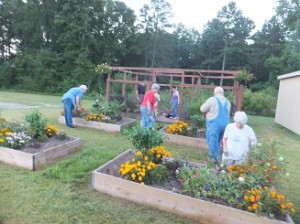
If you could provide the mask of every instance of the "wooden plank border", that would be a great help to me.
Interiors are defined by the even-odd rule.
[[[136,121],[135,119],[127,118],[122,118],[122,120],[118,123],[117,124],[107,123],[92,121],[88,121],[82,118],[75,117],[74,119],[73,117],[73,124],[76,126],[84,127],[89,128],[103,130],[109,132],[121,132],[123,128],[125,128],[133,125],[137,122]],[[60,116],[58,119],[58,122],[61,123],[65,124],[65,120],[64,116]]]
[[[239,223],[248,224],[283,224],[294,223],[290,218],[285,222],[258,216],[252,213],[198,199],[168,191],[140,184],[107,174],[112,166],[119,166],[129,156],[134,154],[133,150],[128,150],[115,158],[92,172],[92,188],[98,191],[117,197],[132,201],[137,203],[154,207],[162,210],[180,215],[201,223],[228,224],[241,224]]]
[[[166,132],[168,125],[167,125],[160,129],[160,131],[164,133],[168,138],[163,141],[179,145],[183,145],[187,146],[200,148],[203,149],[208,149],[208,146],[205,138],[196,138],[180,135],[170,134]]]
[[[81,150],[80,142],[80,138],[73,137],[69,137],[70,141],[65,142],[54,147],[48,149],[42,152],[36,153],[33,154],[9,148],[4,147],[0,147],[0,161],[11,165],[30,170],[37,170],[54,163],[57,161],[69,156],[70,155]]]

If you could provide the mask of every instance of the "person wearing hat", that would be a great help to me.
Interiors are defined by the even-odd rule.
[[[159,92],[160,88],[160,87],[157,83],[153,83],[151,87],[151,90],[148,90],[145,94],[142,102],[140,106],[141,118],[141,126],[144,128],[150,128],[154,125],[155,119],[154,121],[155,104],[157,101],[155,94]]]
[[[64,105],[64,113],[65,121],[66,125],[72,128],[75,128],[75,126],[73,125],[72,114],[75,107],[77,111],[81,113],[82,109],[80,105],[80,101],[83,96],[83,94],[85,94],[87,90],[87,86],[85,85],[81,85],[78,87],[74,87],[70,89],[63,95],[62,100],[62,101]]]
[[[231,104],[228,100],[224,95],[224,91],[222,87],[216,87],[214,90],[214,96],[209,98],[205,103],[201,105],[200,110],[205,115],[206,121],[206,137],[208,145],[209,153],[210,158],[216,162],[220,162],[221,158],[221,144],[225,128],[229,122]]]
[[[234,123],[229,124],[226,126],[223,138],[223,152],[222,159],[224,163],[228,166],[235,164],[239,164],[243,162],[247,159],[247,155],[250,147],[256,144],[256,137],[254,132],[252,128],[246,124],[248,119],[246,113],[242,111],[237,111],[234,116]]]

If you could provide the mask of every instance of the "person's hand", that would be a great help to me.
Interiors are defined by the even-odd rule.
[[[81,112],[82,110],[83,109],[79,106],[76,107],[76,108],[78,112]]]

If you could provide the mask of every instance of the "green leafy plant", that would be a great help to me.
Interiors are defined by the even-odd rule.
[[[127,131],[129,138],[129,139],[134,147],[136,149],[140,150],[145,151],[149,149],[162,144],[164,139],[166,138],[166,136],[156,130],[143,128],[139,126],[135,126],[130,131]]]
[[[191,119],[195,125],[195,127],[201,129],[205,128],[206,124],[206,121],[204,117],[199,114],[199,115],[197,114],[195,114],[191,116]]]
[[[46,137],[46,131],[45,133],[47,122],[47,121],[42,115],[39,111],[35,110],[25,116],[25,120],[28,124],[29,125],[30,133],[32,134],[33,138],[42,139]]]

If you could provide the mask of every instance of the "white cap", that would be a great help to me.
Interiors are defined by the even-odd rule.
[[[245,112],[241,111],[237,111],[234,116],[234,121],[235,123],[239,123],[246,124],[246,123],[248,119],[248,118]]]
[[[85,85],[80,85],[79,88],[85,90],[87,90],[87,86]]]
[[[155,84],[152,84],[151,89],[153,90],[154,89],[159,90],[160,88],[160,87],[157,83],[153,83]]]

